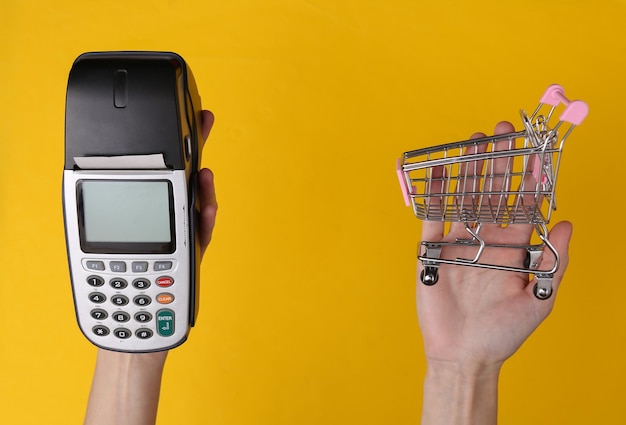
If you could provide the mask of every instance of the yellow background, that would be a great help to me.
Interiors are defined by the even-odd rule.
[[[178,51],[191,65],[203,97],[203,106],[215,112],[216,123],[204,155],[204,165],[215,170],[220,206],[217,229],[204,264],[200,319],[189,340],[168,357],[159,415],[159,424],[418,424],[425,362],[414,307],[415,255],[420,223],[404,205],[394,172],[395,160],[403,151],[466,138],[476,130],[490,132],[495,121],[508,118],[519,126],[518,109],[533,109],[547,84],[561,83],[569,96],[589,102],[590,116],[568,141],[559,179],[559,208],[552,220],[570,219],[576,224],[570,264],[554,313],[505,366],[501,377],[500,420],[502,424],[622,424],[626,419],[624,396],[625,285],[623,279],[623,116],[626,93],[626,1],[530,0],[523,2],[477,1],[333,0],[66,1],[3,0],[0,9],[0,301],[0,424],[68,424],[82,421],[96,354],[75,323],[65,252],[61,204],[65,92],[68,72],[75,57],[84,51],[130,49]]]

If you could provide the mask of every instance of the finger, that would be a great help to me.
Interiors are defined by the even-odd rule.
[[[542,191],[542,186],[534,176],[533,169],[538,159],[537,155],[532,155],[524,159],[527,163],[524,164],[523,171],[519,174],[522,176],[518,180],[519,186],[516,197],[511,210],[511,214],[513,218],[519,221],[528,223],[529,217],[534,216],[540,217],[543,215],[542,210],[542,206],[544,199],[544,195]]]
[[[199,194],[200,208],[201,210],[209,207],[217,209],[217,204],[214,181],[214,176],[212,171],[206,168],[200,170],[198,178],[199,182]]]
[[[559,255],[559,266],[553,277],[552,284],[553,296],[558,289],[565,273],[569,262],[569,246],[573,231],[573,227],[571,223],[567,221],[563,221],[556,224],[549,233],[548,239]],[[546,253],[541,263],[541,269],[548,270],[553,268],[556,260],[553,255]],[[528,286],[528,290],[532,293],[534,284]]]
[[[556,289],[559,285],[566,271],[569,261],[569,246],[573,232],[573,225],[569,222],[563,221],[556,224],[550,232],[548,238],[559,255],[559,267],[554,276],[553,287]],[[548,258],[541,264],[551,268],[554,264],[555,260],[554,258]]]
[[[445,225],[444,221],[430,221],[426,220],[422,222],[422,226],[421,241],[436,242],[440,241],[443,237]]]
[[[489,177],[485,183],[485,191],[490,193],[488,199],[491,216],[500,224],[505,220],[507,215],[508,195],[510,191],[510,179],[513,163],[513,157],[503,157],[489,161],[487,173]],[[515,139],[507,138],[496,140],[493,146],[493,153],[515,149]],[[514,132],[514,128],[512,124],[506,121],[502,121],[496,125],[494,132],[496,136]]]
[[[483,161],[477,161],[471,160],[467,162],[462,162],[458,168],[458,181],[456,189],[455,202],[458,212],[469,213],[468,223],[475,221],[479,198],[475,194],[480,191]],[[471,155],[484,152],[486,148],[486,143],[478,143],[469,146],[464,149],[463,155]],[[457,231],[464,228],[464,223],[454,222],[451,227],[452,230]],[[481,132],[476,132],[470,138],[470,140],[479,139],[487,136]]]
[[[200,221],[200,231],[199,235],[201,248],[201,252],[203,253],[211,240],[213,230],[215,223],[218,206],[216,198],[213,173],[207,168],[200,170],[198,177],[199,187],[199,193],[200,211],[199,215]]]
[[[456,191],[460,193],[477,192],[480,190],[480,181],[482,173],[483,161],[473,161],[463,162],[460,166],[460,180]],[[464,155],[471,155],[485,152],[487,145],[484,143],[477,143],[465,148]],[[483,133],[478,132],[473,134],[470,138],[470,140],[479,139],[487,136]],[[463,200],[463,204],[467,203],[472,204],[472,197],[461,197]]]
[[[203,140],[206,140],[208,137],[214,122],[214,117],[213,113],[207,110],[203,110],[202,113],[202,134]]]
[[[444,178],[445,172],[444,168],[439,166],[433,168],[430,174],[426,188],[425,210],[427,217],[423,222],[422,231],[422,240],[431,241],[438,241],[443,237],[445,213],[446,213],[445,199],[442,195],[444,190]]]

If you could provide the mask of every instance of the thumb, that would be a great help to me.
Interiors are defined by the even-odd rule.
[[[555,272],[552,281],[553,296],[559,287],[568,265],[569,261],[569,246],[573,231],[573,227],[571,223],[567,221],[563,221],[556,224],[549,233],[548,239],[558,254],[558,268]],[[545,270],[549,270],[553,268],[557,260],[553,255],[546,255],[541,264],[541,269]],[[533,285],[529,285],[531,290]]]

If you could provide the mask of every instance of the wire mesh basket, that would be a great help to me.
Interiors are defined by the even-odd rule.
[[[439,264],[463,265],[535,274],[536,279],[535,294],[540,299],[547,299],[552,293],[552,278],[559,266],[558,253],[548,240],[547,225],[556,206],[556,184],[564,143],[575,127],[581,124],[588,112],[588,106],[580,100],[570,101],[565,97],[563,88],[558,85],[550,85],[532,114],[520,113],[523,129],[519,131],[456,142],[405,152],[397,163],[397,172],[406,206],[412,206],[415,216],[420,220],[464,223],[469,238],[453,242],[421,241],[424,253],[418,256],[424,267],[420,278],[424,284],[435,284],[438,278]],[[486,243],[480,235],[482,224],[510,225],[515,224],[533,225],[541,242],[533,245],[491,245]],[[523,249],[527,252],[524,267],[480,262],[486,247]],[[476,251],[473,259],[460,258],[452,259],[440,258],[442,249],[446,245],[474,246]],[[546,270],[538,269],[544,248],[550,249],[555,258],[554,266]]]

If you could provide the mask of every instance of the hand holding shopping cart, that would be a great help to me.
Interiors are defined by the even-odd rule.
[[[424,228],[436,229],[427,232],[420,245],[420,279],[426,285],[435,285],[439,278],[439,268],[443,265],[466,266],[516,273],[528,281],[528,274],[534,275],[533,293],[538,299],[548,299],[553,292],[552,281],[559,268],[559,252],[549,240],[547,226],[552,212],[556,207],[555,189],[563,146],[573,129],[583,121],[589,109],[583,101],[568,101],[561,86],[553,85],[548,88],[534,112],[529,116],[521,110],[523,130],[515,132],[509,123],[500,123],[492,137],[479,134],[469,140],[406,152],[397,164],[397,172],[407,205],[412,205],[416,217],[425,221]],[[556,113],[560,112],[556,125],[550,126]],[[450,230],[444,237],[446,224]],[[546,247],[550,255],[544,258]],[[536,242],[532,241],[534,229]]]

